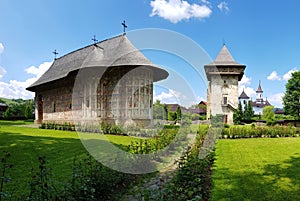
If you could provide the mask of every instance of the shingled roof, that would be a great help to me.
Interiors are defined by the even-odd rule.
[[[242,65],[236,62],[231,54],[227,48],[225,44],[224,44],[221,50],[214,61],[211,63],[207,65],[219,66],[221,65],[230,66],[240,66]]]
[[[239,99],[249,99],[249,95],[248,97],[247,95],[244,91],[243,89],[243,91],[239,97]]]
[[[164,79],[168,76],[168,72],[162,69],[154,64],[141,53],[129,40],[125,34],[120,35],[97,43],[77,50],[61,57],[55,60],[50,68],[34,83],[26,89],[31,91],[35,91],[38,86],[66,77],[67,77],[70,72],[78,70],[83,68],[94,67],[113,67],[130,66],[132,67],[145,66],[153,70],[154,74],[154,81],[158,81]]]

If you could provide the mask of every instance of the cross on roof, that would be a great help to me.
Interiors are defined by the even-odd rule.
[[[99,40],[97,40],[95,34],[94,37],[90,40],[94,41],[94,44],[97,44],[95,43]]]
[[[54,58],[56,61],[57,58],[55,57],[59,54],[56,49],[52,52],[54,54]]]
[[[127,26],[125,21],[124,19],[123,23],[121,23],[123,27],[123,33],[125,33]]]

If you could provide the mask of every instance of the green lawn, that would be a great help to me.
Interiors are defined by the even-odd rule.
[[[264,200],[268,201],[279,200],[300,200],[300,138],[257,138],[255,139],[225,140],[219,140],[216,147],[216,159],[214,165],[212,178],[213,182],[212,197],[212,201],[226,200],[231,201],[251,200],[255,201]]]
[[[78,134],[74,132],[51,130],[45,130],[37,128],[26,127],[32,123],[20,121],[0,121],[0,159],[3,155],[2,151],[8,151],[11,155],[9,162],[13,164],[13,168],[8,171],[6,175],[13,179],[10,183],[5,184],[5,191],[13,192],[13,194],[20,195],[25,193],[29,190],[28,181],[30,180],[31,168],[38,169],[38,156],[45,156],[49,164],[48,166],[52,169],[52,173],[56,182],[63,185],[64,181],[71,178],[73,160],[75,156],[80,157],[86,156],[87,152],[78,138]],[[111,142],[121,146],[122,145],[127,145],[135,138],[120,136],[114,136],[106,135]]]

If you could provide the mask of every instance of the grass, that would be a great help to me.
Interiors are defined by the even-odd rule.
[[[253,200],[257,201],[262,200],[274,201],[287,200],[300,200],[300,138],[259,138],[255,139],[225,140],[219,140],[216,149],[216,158],[213,169],[212,182],[213,180],[212,197],[212,201],[221,200],[235,201],[246,200]]]
[[[32,167],[36,170],[38,169],[38,156],[45,156],[49,164],[48,165],[51,169],[55,181],[62,186],[65,181],[71,178],[72,168],[74,157],[84,157],[87,153],[76,132],[61,131],[55,130],[49,130],[27,127],[33,123],[21,121],[0,121],[0,158],[3,156],[2,151],[8,151],[11,155],[8,162],[14,164],[13,168],[8,170],[7,175],[13,180],[5,185],[4,191],[14,192],[12,193],[16,196],[25,195],[29,189],[28,181],[29,183]],[[127,146],[134,138],[122,136],[118,136],[106,135],[107,139],[118,146]]]

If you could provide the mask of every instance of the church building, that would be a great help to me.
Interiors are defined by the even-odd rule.
[[[223,117],[223,122],[229,124],[233,124],[233,114],[235,110],[238,106],[238,96],[239,98],[238,89],[238,83],[243,77],[246,66],[236,62],[227,48],[226,45],[223,45],[222,49],[213,62],[204,66],[206,74],[208,80],[207,99],[207,116],[208,120],[211,116],[222,115]]]
[[[267,106],[271,106],[271,105],[267,99],[267,97],[264,101],[263,95],[263,91],[261,85],[260,81],[257,89],[256,92],[256,97],[255,101],[252,101],[248,95],[246,94],[244,90],[243,91],[239,97],[239,101],[242,105],[243,110],[244,109],[246,104],[250,101],[251,104],[254,112],[254,114],[258,115],[262,115],[263,111],[263,108]]]
[[[102,41],[74,51],[59,58],[54,60],[52,65],[37,81],[26,89],[35,93],[35,119],[37,123],[47,122],[64,123],[76,123],[85,124],[91,122],[125,125],[130,124],[145,126],[149,125],[152,121],[153,89],[153,82],[165,79],[169,76],[168,72],[155,65],[140,52],[130,41],[124,32],[124,34]]]

